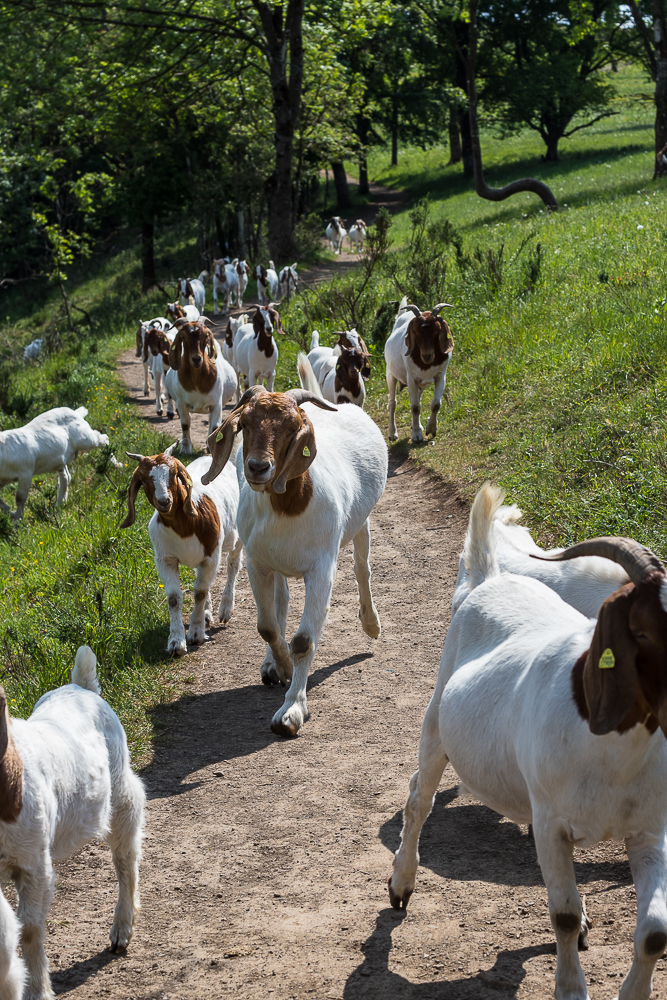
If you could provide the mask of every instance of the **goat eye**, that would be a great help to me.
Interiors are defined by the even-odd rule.
[[[636,639],[643,639],[647,638],[646,633],[639,631],[634,631],[633,634]]]

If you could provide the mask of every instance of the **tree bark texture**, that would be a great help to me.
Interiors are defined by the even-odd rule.
[[[655,102],[656,108],[655,131],[655,148],[656,154],[664,149],[667,143],[667,21],[664,0],[652,0],[656,73],[655,80]],[[654,176],[667,176],[667,168],[661,156],[656,158]]]
[[[358,191],[359,195],[365,196],[369,195],[369,188],[366,149],[368,141],[368,119],[362,114],[357,116],[357,136],[362,147],[362,151],[359,156],[359,182]]]
[[[491,188],[484,179],[479,133],[477,110],[476,71],[476,62],[478,38],[476,15],[477,11],[477,0],[471,0],[470,7],[469,36],[469,47],[467,63],[467,88],[469,107],[469,117],[476,193],[481,197],[493,201],[502,201],[514,194],[527,191],[537,194],[549,209],[558,210],[558,204],[550,188],[538,179],[528,178],[515,181],[500,188]]]
[[[391,166],[397,166],[398,148],[398,100],[394,96],[392,104],[391,131]]]
[[[336,193],[337,210],[340,212],[352,208],[352,203],[347,178],[343,162],[332,162],[331,166],[333,174]]]
[[[286,6],[253,0],[253,4],[259,15],[266,43],[265,52],[268,63],[273,102],[275,159],[274,168],[266,184],[270,256],[277,261],[293,258],[296,249],[293,236],[292,171],[294,147],[294,135],[298,119],[303,81],[303,49],[302,26],[305,0],[290,0]]]
[[[448,165],[458,164],[462,159],[462,153],[461,138],[458,112],[454,107],[449,112],[448,126],[450,155]]]
[[[154,256],[154,225],[152,221],[143,221],[142,226],[141,261],[142,261],[142,292],[146,292],[157,285]]]

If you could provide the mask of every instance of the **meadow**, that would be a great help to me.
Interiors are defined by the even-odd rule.
[[[429,281],[416,267],[426,259],[437,261],[437,289],[414,300],[426,310],[444,293],[455,344],[437,439],[422,446],[410,445],[408,396],[404,392],[397,412],[400,440],[391,447],[453,483],[467,499],[487,477],[503,485],[542,541],[562,544],[597,534],[629,534],[667,555],[667,468],[665,406],[667,399],[667,197],[664,181],[652,182],[652,109],[644,97],[650,88],[637,71],[625,68],[619,75],[618,114],[562,143],[560,164],[542,163],[540,137],[526,133],[500,140],[489,125],[482,134],[487,181],[494,186],[527,174],[548,180],[562,205],[558,213],[546,214],[533,196],[523,195],[499,204],[481,201],[458,167],[446,167],[446,149],[401,149],[398,168],[387,167],[387,150],[373,154],[370,175],[380,184],[405,189],[412,200],[388,230],[393,243],[367,285],[362,311],[373,329],[360,328],[375,354],[367,408],[386,432],[386,400],[382,348],[397,300]],[[35,480],[21,525],[0,514],[0,575],[3,581],[0,626],[0,666],[13,714],[27,715],[39,694],[66,680],[78,644],[88,641],[98,654],[105,693],[127,726],[136,762],[148,760],[152,730],[146,709],[157,701],[171,699],[187,679],[187,665],[176,666],[164,656],[169,617],[145,528],[152,510],[140,502],[135,527],[119,532],[132,463],[123,459],[125,451],[156,453],[165,441],[144,424],[126,398],[114,364],[119,354],[133,344],[137,320],[162,313],[165,297],[159,291],[140,297],[139,240],[126,232],[110,247],[72,271],[67,289],[76,306],[77,331],[67,331],[58,289],[37,286],[5,292],[0,338],[0,425],[4,429],[21,424],[52,405],[88,406],[91,425],[111,436],[113,454],[127,465],[114,469],[107,454],[95,452],[74,462],[69,504],[55,508],[56,476]],[[358,272],[298,298],[282,313],[289,340],[282,342],[276,389],[296,384],[295,355],[316,322],[323,341],[344,323],[330,305],[360,278]],[[157,234],[159,274],[198,273],[194,234],[177,218]],[[424,256],[417,262],[409,247],[414,206],[427,197]],[[23,365],[22,347],[36,336],[47,337],[51,352],[39,362]],[[1,496],[13,506],[13,491],[7,487]]]

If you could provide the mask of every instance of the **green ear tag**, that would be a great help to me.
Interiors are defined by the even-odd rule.
[[[189,487],[192,487],[193,484],[192,481],[189,476],[186,475],[186,482]]]
[[[608,648],[603,651],[599,661],[599,669],[611,669],[615,667],[615,658],[612,649]]]
[[[308,447],[309,446],[304,446],[302,454],[306,457],[310,457],[310,451]]]
[[[215,439],[216,443],[222,441],[224,436],[222,431],[219,431]]]

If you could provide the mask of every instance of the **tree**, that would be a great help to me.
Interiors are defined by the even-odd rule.
[[[642,47],[645,64],[655,84],[655,104],[656,108],[655,129],[655,150],[656,154],[663,150],[667,144],[667,20],[664,0],[650,0],[650,9],[646,9],[647,5],[636,0],[629,0],[629,4]],[[656,156],[655,160],[654,177],[667,175],[667,165]],[[653,33],[651,37],[647,23],[652,20]]]

